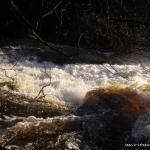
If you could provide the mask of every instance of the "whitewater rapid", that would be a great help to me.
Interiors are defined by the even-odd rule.
[[[13,92],[26,95],[32,97],[37,97],[41,89],[43,90],[46,99],[56,99],[63,100],[69,102],[77,102],[81,101],[87,92],[94,89],[101,87],[105,87],[116,84],[118,85],[127,86],[132,85],[136,88],[142,85],[146,85],[150,83],[150,67],[148,63],[143,64],[139,63],[118,65],[116,64],[112,65],[108,64],[102,64],[98,65],[90,64],[75,64],[57,65],[51,62],[39,62],[35,59],[31,61],[30,59],[25,57],[18,61],[11,61],[6,57],[5,59],[1,57],[0,62],[0,82],[6,82],[13,81],[16,85],[16,89],[11,92]],[[9,90],[7,86],[3,86],[4,89]]]
[[[0,89],[2,89],[2,96],[5,95],[2,99],[2,108],[0,120],[2,125],[0,131],[0,142],[8,143],[6,148],[16,147],[20,148],[16,142],[12,145],[8,142],[9,140],[13,141],[17,138],[26,137],[25,140],[33,136],[39,137],[37,136],[47,133],[51,135],[53,129],[52,127],[60,129],[65,122],[65,117],[68,117],[68,112],[74,112],[79,105],[81,105],[85,96],[88,91],[99,88],[106,88],[110,86],[114,87],[131,87],[139,96],[141,101],[148,99],[145,96],[150,96],[150,63],[149,58],[140,59],[140,57],[129,57],[121,64],[113,64],[109,63],[101,64],[67,64],[61,65],[55,64],[49,61],[39,61],[36,56],[28,56],[28,57],[16,55],[8,56],[0,50]],[[149,137],[150,130],[149,119],[149,114],[141,115],[134,124],[131,133],[133,138],[139,139],[145,137]],[[34,148],[35,144],[40,144],[38,139],[36,142],[31,140],[30,143],[26,143],[25,148],[29,146]],[[78,119],[79,116],[71,115],[67,121]],[[58,116],[57,112],[55,117],[51,117],[55,111],[61,112],[62,116]],[[24,100],[24,96],[18,97],[19,94],[27,96]],[[45,118],[45,114],[50,118]],[[149,110],[149,105],[147,105],[147,109]],[[9,97],[13,102],[9,101]],[[35,108],[39,106],[39,110]],[[58,137],[62,138],[60,134]],[[16,109],[18,113],[15,113]],[[5,102],[5,97],[6,99],[6,105]],[[60,123],[61,120],[62,125]]]

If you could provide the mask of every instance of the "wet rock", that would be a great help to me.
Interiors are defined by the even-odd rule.
[[[83,116],[92,114],[95,115],[95,116],[88,119],[84,121],[83,127],[84,133],[86,138],[90,141],[96,145],[103,145],[103,148],[112,148],[116,149],[122,145],[123,145],[127,137],[130,136],[131,132],[132,126],[136,120],[140,115],[144,113],[144,107],[142,103],[141,102],[140,97],[134,90],[127,88],[110,87],[110,88],[103,89],[99,89],[88,92],[85,98],[84,103],[77,111],[77,115],[78,114]]]
[[[133,137],[135,141],[140,142],[138,141],[147,140],[145,139],[149,140],[150,143],[150,114],[146,114],[141,116],[140,116],[135,123],[132,130],[132,137]]]
[[[144,106],[141,101],[141,96],[135,91],[129,88],[121,88],[113,86],[113,87],[99,89],[88,92],[84,100],[84,104],[77,110],[78,114],[82,115],[89,114],[102,114],[100,113],[106,114],[104,113],[108,114],[108,113],[119,121],[123,121],[123,123],[131,125],[137,118],[140,114],[144,113]]]

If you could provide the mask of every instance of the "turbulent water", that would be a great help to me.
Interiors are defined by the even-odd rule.
[[[80,122],[83,118],[79,118],[75,116],[47,118],[48,119],[41,118],[37,118],[42,116],[47,117],[51,116],[49,109],[52,104],[47,101],[52,100],[58,100],[56,104],[61,106],[52,105],[58,110],[62,108],[61,107],[65,110],[69,109],[63,103],[59,103],[59,100],[71,105],[78,104],[82,104],[82,101],[88,91],[99,88],[106,88],[113,85],[120,87],[130,87],[138,93],[144,91],[148,97],[150,93],[149,85],[150,83],[150,63],[149,58],[140,59],[136,57],[133,57],[125,59],[126,61],[122,64],[111,64],[107,63],[103,64],[70,64],[58,65],[51,62],[45,61],[41,61],[39,62],[36,56],[29,57],[17,56],[15,53],[15,57],[11,57],[2,51],[1,50],[0,57],[0,89],[2,90],[11,92],[13,94],[24,95],[32,99],[26,101],[23,97],[15,99],[19,105],[13,104],[15,103],[10,104],[11,106],[15,107],[14,112],[10,109],[7,113],[12,112],[10,116],[7,114],[2,114],[0,121],[3,120],[3,127],[0,131],[0,133],[5,133],[2,143],[8,147],[12,144],[13,145],[17,145],[17,143],[24,141],[28,141],[26,145],[25,144],[25,149],[36,149],[35,145],[39,142],[33,144],[31,139],[36,136],[42,136],[46,134],[50,135],[56,132],[59,132],[57,134],[66,128],[67,123],[77,123],[80,119]],[[72,139],[72,137],[76,136],[76,133],[70,133],[67,128],[67,134],[58,136],[57,142],[60,144],[63,138],[68,138]],[[132,131],[135,136],[137,132],[138,125],[135,125],[135,129]],[[11,127],[8,131],[3,129],[5,125]],[[6,96],[5,98],[6,92],[1,99],[5,102]],[[71,145],[69,149],[73,149],[76,145]],[[9,104],[10,102],[9,100],[5,105],[10,107]],[[37,99],[42,99],[43,101],[37,101],[33,101]],[[132,58],[135,62],[128,61]],[[142,127],[141,132],[140,137],[143,132],[143,128]],[[39,108],[41,104],[43,108]],[[39,112],[47,112],[45,114]],[[11,140],[12,138],[14,138],[12,143]],[[19,101],[23,99],[23,102]],[[38,105],[39,109],[36,108],[37,107]],[[19,112],[18,114],[15,111]],[[14,116],[17,114],[18,116]],[[19,139],[21,135],[21,139]],[[45,102],[43,105],[44,100]]]
[[[121,85],[123,86],[132,85],[136,88],[142,85],[150,84],[150,67],[148,63],[141,63],[138,60],[136,64],[125,64],[121,65],[113,64],[115,65],[105,64],[96,65],[90,64],[75,64],[57,65],[50,62],[39,62],[35,61],[36,59],[32,61],[28,58],[22,58],[18,61],[11,61],[3,56],[0,61],[0,82],[12,81],[16,84],[16,88],[13,92],[24,94],[28,96],[35,97],[40,95],[39,91],[43,88],[44,93],[48,99],[56,99],[63,100],[69,102],[79,102],[85,95],[89,91],[93,89],[101,87],[106,87],[115,84]],[[6,89],[9,87],[2,87]]]

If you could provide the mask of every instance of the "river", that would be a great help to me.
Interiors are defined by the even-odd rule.
[[[0,77],[1,89],[19,95],[24,95],[27,97],[34,99],[38,99],[43,102],[44,101],[62,101],[70,105],[74,106],[78,106],[82,105],[85,96],[87,92],[95,89],[102,88],[106,88],[110,86],[126,87],[130,87],[138,93],[146,92],[147,97],[150,93],[148,88],[146,88],[147,92],[144,91],[146,86],[149,87],[150,81],[150,62],[148,57],[138,57],[133,55],[130,57],[126,57],[126,58],[122,64],[114,64],[109,63],[95,64],[78,64],[80,63],[72,64],[66,64],[58,65],[53,62],[49,61],[38,61],[38,56],[32,56],[24,57],[26,56],[21,56],[15,53],[10,57],[3,49],[0,53]],[[41,119],[36,118],[33,113],[32,117],[28,116],[30,118],[22,118],[19,120],[25,120],[21,123],[23,124],[19,123],[12,129],[17,130],[19,128],[26,128],[26,126],[31,126],[31,129],[39,123],[42,122],[47,122],[48,124],[53,121]],[[7,121],[16,120],[17,116],[9,116],[2,114]],[[4,83],[9,83],[9,82],[13,84],[13,88],[7,84],[1,84]],[[36,122],[33,126],[32,122]],[[33,145],[28,143],[27,145]],[[131,59],[135,61],[130,61]],[[73,116],[70,118],[74,118]]]

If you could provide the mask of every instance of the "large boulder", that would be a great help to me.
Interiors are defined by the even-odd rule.
[[[145,109],[141,97],[135,90],[128,88],[121,88],[113,86],[108,88],[103,89],[99,89],[88,92],[86,96],[85,95],[84,103],[77,111],[78,115],[83,115],[81,116],[90,115],[94,115],[94,117],[89,118],[91,119],[86,119],[83,125],[83,128],[85,132],[85,137],[89,138],[91,142],[97,144],[104,145],[104,148],[109,147],[115,146],[124,145],[125,141],[131,134],[131,130],[134,123],[139,116],[145,112]]]

